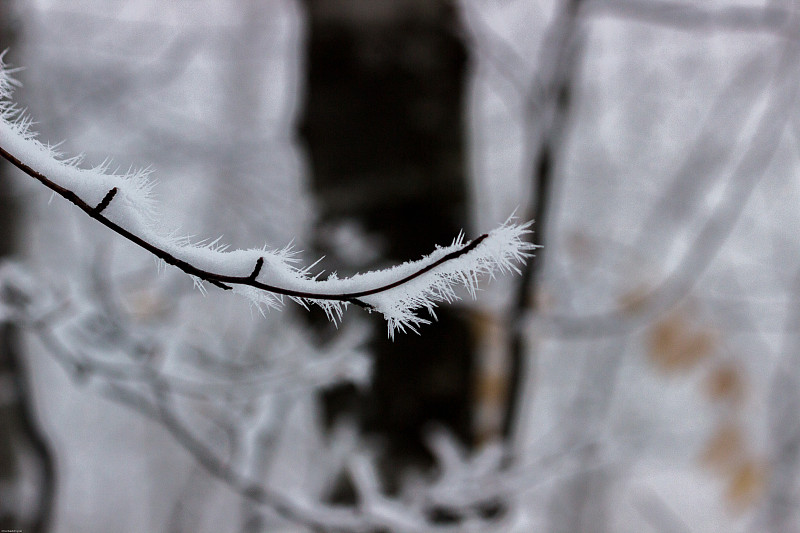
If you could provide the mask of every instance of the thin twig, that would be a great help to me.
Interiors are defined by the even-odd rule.
[[[89,205],[72,191],[59,185],[40,172],[34,169],[0,146],[0,155],[21,170],[78,207],[93,219],[167,263],[176,267],[188,274],[196,277],[224,290],[232,290],[231,285],[246,285],[270,292],[295,298],[319,300],[341,301],[354,304],[369,310],[375,309],[361,298],[387,291],[409,282],[446,262],[460,257],[476,248],[489,234],[484,234],[459,249],[448,254],[419,270],[397,281],[367,290],[336,294],[328,294],[294,290],[265,283],[255,280],[263,264],[263,257],[257,261],[252,273],[247,276],[233,276],[207,271],[178,258],[105,217],[102,213],[114,197],[116,188],[110,190],[99,204],[95,207]]]

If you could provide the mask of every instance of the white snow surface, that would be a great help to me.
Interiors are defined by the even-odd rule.
[[[118,192],[100,215],[175,258],[207,272],[225,276],[249,277],[260,257],[264,262],[256,281],[290,291],[310,294],[314,297],[289,297],[302,305],[319,305],[333,322],[340,319],[349,302],[330,298],[350,293],[382,314],[388,322],[388,335],[393,338],[395,331],[416,330],[417,326],[430,322],[416,313],[423,308],[435,319],[434,308],[438,302],[451,302],[457,299],[456,287],[463,285],[474,298],[480,277],[516,271],[535,247],[526,239],[531,223],[515,223],[512,217],[493,231],[469,252],[453,257],[419,276],[395,287],[364,296],[359,295],[399,281],[427,267],[444,257],[469,245],[461,233],[450,246],[437,247],[432,253],[416,261],[410,261],[388,269],[368,272],[340,279],[333,275],[323,280],[311,274],[309,268],[298,267],[294,251],[289,247],[281,249],[262,248],[228,251],[218,240],[197,242],[165,226],[158,215],[157,202],[152,197],[151,169],[131,169],[124,173],[110,170],[110,161],[94,168],[81,168],[82,156],[65,157],[55,147],[41,143],[31,129],[32,119],[11,100],[13,88],[18,84],[0,58],[0,146],[21,162],[59,186],[74,193],[89,206],[97,206],[114,186]],[[284,300],[280,294],[248,285],[232,284],[233,291],[246,297],[261,310],[279,306]]]

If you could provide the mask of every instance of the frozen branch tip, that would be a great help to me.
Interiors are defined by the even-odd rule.
[[[393,338],[396,331],[417,331],[417,326],[431,322],[417,313],[424,308],[432,318],[436,304],[458,300],[456,288],[463,285],[474,299],[480,277],[493,277],[498,273],[517,272],[537,246],[530,242],[531,222],[516,223],[512,217],[499,227],[468,242],[460,233],[449,246],[437,246],[430,255],[388,269],[368,272],[340,279],[333,276],[322,280],[308,269],[296,266],[295,252],[289,248],[277,249],[267,248],[228,251],[219,241],[194,243],[189,237],[178,237],[160,222],[152,190],[151,169],[134,170],[121,174],[110,171],[108,163],[92,168],[81,168],[82,157],[66,158],[53,148],[40,142],[31,128],[32,119],[11,100],[13,90],[18,84],[0,56],[0,155],[26,174],[72,203],[93,219],[167,263],[192,276],[199,287],[203,282],[243,295],[261,310],[280,306],[286,297],[304,306],[315,305],[323,309],[331,321],[339,320],[349,303],[382,314],[387,322],[389,336]]]

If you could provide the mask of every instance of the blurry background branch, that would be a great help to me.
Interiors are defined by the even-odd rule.
[[[0,525],[41,533],[49,530],[55,505],[55,459],[49,442],[44,434],[37,416],[35,403],[36,393],[29,375],[18,327],[0,319],[0,436]],[[21,211],[9,178],[10,167],[0,164],[0,260],[19,252],[18,228],[21,223]],[[9,2],[0,2],[0,50],[15,46],[20,22],[14,14]]]
[[[666,26],[670,28],[706,32],[716,30],[772,33],[796,41],[797,35],[791,21],[794,16],[793,9],[776,3],[763,6],[725,5],[712,7],[684,2],[628,0],[586,0],[582,7],[582,14],[590,16],[609,16],[621,19]]]

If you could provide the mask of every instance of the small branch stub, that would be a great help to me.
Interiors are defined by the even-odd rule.
[[[108,192],[101,201],[94,209],[93,212],[95,215],[99,214],[107,208],[117,193],[119,188],[114,187],[108,191]]]
[[[256,281],[256,279],[260,272],[263,266],[264,261],[263,257],[260,257],[256,262],[254,269],[250,275],[248,279],[254,281]]]

